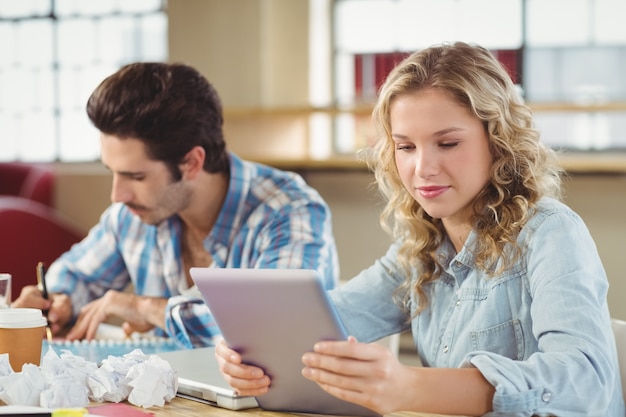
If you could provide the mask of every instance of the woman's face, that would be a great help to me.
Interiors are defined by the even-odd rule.
[[[449,94],[435,89],[428,89],[397,96],[390,106],[390,117],[392,138],[395,146],[395,162],[404,187],[431,217],[442,219],[445,225],[457,225],[466,223],[469,215],[469,205],[489,181],[492,158],[489,148],[488,136],[481,121]]]

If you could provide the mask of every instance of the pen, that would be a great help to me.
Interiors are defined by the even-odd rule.
[[[38,287],[41,292],[44,299],[48,299],[48,294],[47,287],[45,281],[45,266],[43,262],[39,262],[37,265],[37,273]]]
[[[48,299],[49,297],[45,280],[45,266],[43,262],[38,262],[36,270],[37,275],[38,287],[41,292],[44,299]],[[46,335],[48,342],[52,342],[52,335],[50,326],[48,321],[46,328]],[[47,317],[47,310],[43,312]]]

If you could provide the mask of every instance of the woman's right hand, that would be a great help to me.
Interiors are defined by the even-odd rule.
[[[245,396],[258,396],[264,394],[269,390],[270,382],[269,376],[265,375],[263,370],[259,367],[243,364],[241,356],[238,352],[228,347],[225,341],[222,338],[216,345],[215,354],[219,367],[220,371],[229,385],[240,395]]]

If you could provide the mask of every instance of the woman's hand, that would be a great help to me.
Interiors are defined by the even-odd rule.
[[[259,396],[269,391],[270,379],[261,368],[244,364],[240,355],[235,351],[229,348],[223,339],[216,343],[215,354],[219,367],[220,371],[229,385],[240,395],[247,396]]]
[[[411,373],[408,367],[400,363],[396,356],[384,346],[375,343],[369,344],[360,343],[353,337],[349,337],[348,341],[324,341],[316,343],[313,352],[304,353],[302,360],[306,366],[302,372],[304,377],[317,383],[327,392],[341,399],[364,406],[383,414],[399,410],[406,410],[411,408],[407,402],[407,392],[412,391]]]

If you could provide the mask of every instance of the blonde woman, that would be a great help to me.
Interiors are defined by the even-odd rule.
[[[351,337],[345,342],[320,341],[303,358],[303,375],[336,396],[383,413],[405,410],[457,415],[495,415],[621,416],[625,414],[615,346],[606,299],[609,284],[592,238],[580,217],[560,201],[561,173],[555,153],[543,144],[534,128],[531,111],[521,100],[509,76],[488,50],[476,45],[458,43],[429,48],[410,55],[391,72],[381,89],[373,116],[381,131],[371,164],[380,190],[387,201],[382,220],[395,239],[387,254],[342,287],[331,291],[332,299]],[[215,351],[223,373],[231,385],[244,395],[261,395],[271,387],[271,380],[258,368],[242,364],[238,354],[221,342]],[[410,328],[424,368],[404,365],[385,347],[369,342]]]

